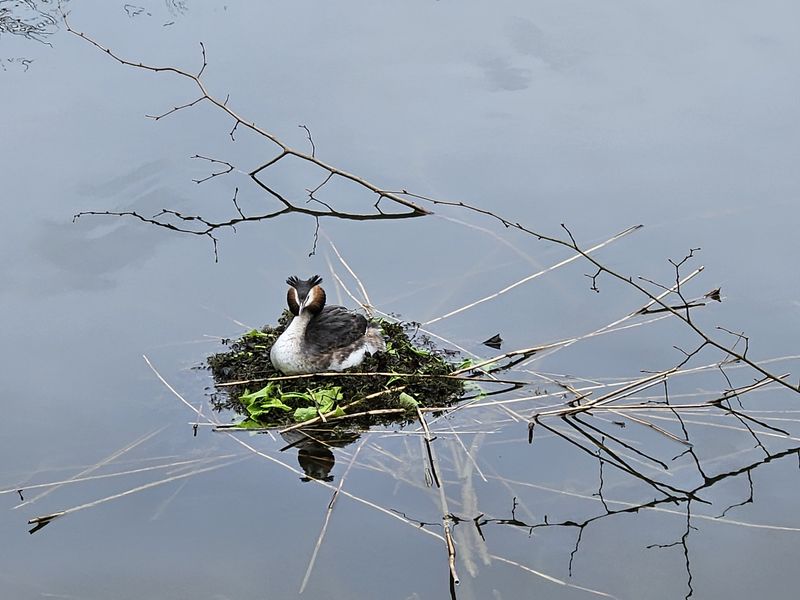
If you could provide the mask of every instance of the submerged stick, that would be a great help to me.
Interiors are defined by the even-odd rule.
[[[112,478],[122,476],[170,468],[182,467],[194,464],[235,457],[233,453],[209,458],[190,459],[164,464],[154,465],[110,473],[95,475],[90,475],[51,482],[37,484],[17,486],[10,488],[0,490],[0,495],[22,491],[28,491],[35,489],[46,488],[102,479]]]
[[[28,524],[35,525],[31,533],[39,529],[56,518],[88,508],[91,508],[106,502],[117,499],[164,484],[183,479],[196,475],[218,469],[241,461],[250,457],[245,457],[237,459],[195,470],[182,474],[159,480],[135,487],[126,491],[99,499],[91,502],[76,506],[54,513],[42,516],[34,517],[28,520]]]
[[[515,288],[516,287],[581,258],[583,253],[577,253],[572,256],[509,285],[495,293],[491,294],[457,309],[451,311],[439,317],[424,322],[423,325],[427,326],[455,315],[487,301],[491,300]],[[627,229],[613,236],[605,241],[590,248],[584,251],[586,253],[591,253],[639,229],[636,225]]]
[[[460,583],[455,564],[456,552],[451,531],[451,514],[448,508],[447,500],[442,483],[438,475],[438,461],[432,443],[436,438],[432,436],[424,416],[417,406],[417,415],[425,434],[423,438],[427,452],[432,476],[438,490],[439,497],[442,514],[442,524],[446,548],[448,556],[448,565],[450,576],[451,587]]]
[[[342,488],[345,480],[355,462],[358,455],[368,439],[366,436],[357,447],[353,454],[349,463],[345,471],[340,478],[338,486],[334,491],[326,511],[324,522],[305,573],[299,592],[301,594],[303,593],[311,574],[328,527],[335,503]]]
[[[342,495],[407,525],[413,527],[414,530],[439,540],[447,544],[446,537],[424,527],[420,528],[419,524],[398,513],[360,496],[347,491],[343,488],[337,488],[325,481],[313,479],[314,483],[331,490],[338,490],[338,495]],[[250,452],[299,476],[305,475],[302,471],[277,458],[264,453],[231,433],[228,433],[229,438]],[[505,562],[527,572],[532,573],[549,581],[555,582],[568,587],[590,591],[605,596],[611,596],[606,594],[564,582],[540,572],[534,570],[522,564],[497,555],[490,555],[493,559]],[[145,361],[157,377],[184,405],[197,414],[197,409],[190,403],[174,388],[166,380],[155,368],[146,356],[144,356]],[[455,552],[454,544],[452,548],[448,547],[448,563],[451,551]],[[455,584],[459,579],[453,579],[454,574],[451,570],[451,581]],[[442,500],[446,503],[443,491],[440,487]],[[209,416],[204,416],[207,422],[211,422]],[[61,515],[57,514],[53,518]]]
[[[166,425],[142,436],[136,440],[114,452],[99,462],[83,470],[75,475],[72,479],[77,479],[82,478],[110,463],[126,453],[144,443],[165,429]],[[66,483],[64,482],[55,485],[32,498],[13,507],[15,509],[31,504],[48,495]]]

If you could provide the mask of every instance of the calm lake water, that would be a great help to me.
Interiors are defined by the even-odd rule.
[[[218,231],[218,262],[210,238],[167,231],[128,217],[72,216],[79,211],[134,211],[149,218],[163,209],[224,221],[243,214],[276,211],[276,202],[246,175],[276,155],[275,145],[245,129],[207,101],[154,121],[150,117],[197,100],[197,89],[184,78],[124,66],[66,30],[53,1],[0,0],[0,118],[3,195],[0,277],[4,414],[0,447],[0,588],[3,598],[134,599],[322,598],[438,599],[451,596],[443,514],[453,530],[458,599],[575,598],[788,598],[798,596],[800,395],[773,383],[730,402],[745,418],[711,407],[680,413],[660,409],[584,415],[582,432],[558,417],[545,419],[528,445],[528,419],[573,397],[559,382],[597,398],[650,371],[670,369],[701,341],[683,322],[659,313],[630,318],[621,325],[642,324],[538,354],[499,376],[530,383],[521,390],[484,397],[445,417],[428,416],[442,489],[433,484],[420,424],[364,432],[352,445],[334,448],[335,465],[323,481],[307,478],[308,460],[281,435],[225,434],[193,422],[234,417],[209,411],[210,374],[199,368],[222,340],[275,321],[285,306],[285,276],[322,274],[331,300],[356,308],[333,273],[360,299],[360,289],[331,244],[359,278],[376,308],[416,322],[477,360],[499,354],[480,342],[500,332],[503,352],[583,336],[631,314],[648,299],[604,273],[591,291],[594,266],[578,259],[445,319],[438,318],[572,257],[568,250],[459,207],[436,207],[429,218],[371,222],[321,219],[315,248],[315,218],[296,213]],[[134,62],[200,71],[211,95],[296,149],[310,153],[307,126],[320,159],[383,187],[482,207],[537,232],[567,239],[562,222],[586,249],[638,223],[645,226],[597,251],[596,258],[625,276],[674,284],[674,262],[700,247],[679,272],[706,269],[683,288],[690,299],[721,286],[723,300],[692,313],[699,327],[730,346],[737,338],[716,326],[749,336],[748,358],[797,385],[800,302],[797,231],[800,220],[800,38],[796,3],[459,2],[99,2],[67,2],[72,27]],[[713,368],[725,355],[706,349],[668,382],[672,403],[703,403],[762,377],[744,364]],[[302,205],[326,174],[288,159],[263,174],[271,187]],[[370,212],[377,198],[355,185],[333,180],[319,198],[344,210]],[[641,389],[618,403],[662,402],[665,387]],[[693,501],[669,502],[669,490],[701,489]],[[68,511],[30,536],[28,520]],[[601,462],[587,434],[614,453]],[[232,172],[196,183],[227,166],[192,156],[230,162]]]

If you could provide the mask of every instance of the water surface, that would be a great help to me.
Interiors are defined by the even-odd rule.
[[[330,267],[356,292],[358,288],[332,250],[330,239],[366,287],[373,305],[409,320],[428,322],[571,256],[568,251],[457,208],[436,208],[435,216],[376,224],[323,219],[314,256],[315,219],[297,214],[219,232],[218,263],[209,238],[177,234],[130,219],[71,216],[82,210],[134,211],[151,216],[165,208],[222,220],[234,216],[233,195],[248,215],[275,205],[245,174],[275,155],[275,146],[240,127],[205,103],[156,121],[145,118],[195,100],[196,89],[177,77],[125,67],[65,30],[52,2],[0,2],[0,63],[4,209],[0,264],[5,412],[0,440],[2,496],[0,586],[7,598],[289,598],[298,596],[336,486],[342,489],[302,596],[314,598],[443,598],[450,594],[440,492],[426,483],[426,454],[417,425],[363,434],[355,444],[337,450],[328,488],[305,477],[296,454],[279,435],[229,436],[189,425],[198,418],[156,375],[142,357],[194,408],[206,404],[210,377],[196,367],[226,339],[275,320],[283,308],[285,276],[323,274],[332,300],[356,306],[334,282]],[[707,267],[687,292],[694,297],[721,285],[725,301],[695,315],[702,328],[730,341],[716,326],[750,335],[749,358],[766,361],[796,354],[800,289],[795,273],[798,211],[798,9],[791,3],[677,5],[561,2],[449,3],[211,3],[205,2],[69,3],[71,25],[133,61],[199,71],[205,46],[208,91],[294,147],[309,149],[303,124],[312,132],[318,158],[383,186],[477,205],[546,234],[564,237],[563,222],[586,248],[638,223],[646,226],[597,253],[620,273],[673,283],[673,265],[693,248],[702,248],[682,272]],[[788,430],[789,437],[752,422],[762,449],[740,421],[716,413],[687,417],[686,426],[707,477],[743,470],[702,492],[703,502],[678,503],[598,518],[580,532],[576,527],[538,524],[576,522],[663,498],[639,478],[607,466],[600,473],[599,460],[540,427],[529,446],[527,418],[561,397],[508,404],[513,413],[487,403],[558,389],[544,375],[579,386],[625,380],[675,365],[698,342],[683,324],[669,318],[637,329],[582,341],[514,371],[535,386],[431,422],[447,507],[454,516],[459,598],[643,598],[796,596],[797,498],[797,395],[773,385],[743,397],[743,407],[763,423]],[[505,351],[583,335],[638,309],[646,299],[605,275],[591,291],[592,266],[576,261],[427,328],[481,358],[495,353],[479,343],[499,331]],[[666,462],[667,471],[629,449],[621,450],[642,472],[686,489],[704,482],[682,445],[619,416],[604,414],[592,423]],[[288,160],[269,172],[269,183],[301,204],[320,173]],[[717,369],[671,381],[675,400],[708,399],[729,385]],[[356,186],[335,183],[324,198],[348,210],[369,210],[376,199]],[[152,486],[68,514],[29,536],[27,519],[93,503],[144,486]],[[215,168],[197,154],[231,162],[236,170],[198,185]],[[750,384],[758,375],[745,368],[726,370],[735,387]],[[33,485],[114,473],[119,475],[40,489]],[[797,372],[795,359],[769,364],[774,373]],[[655,423],[680,436],[680,425],[668,415]],[[698,365],[722,359],[710,353]]]

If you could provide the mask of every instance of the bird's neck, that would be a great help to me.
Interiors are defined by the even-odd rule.
[[[295,337],[296,336],[301,336],[304,334],[308,324],[314,316],[314,314],[304,309],[300,314],[294,317],[287,328],[286,331],[287,336]]]

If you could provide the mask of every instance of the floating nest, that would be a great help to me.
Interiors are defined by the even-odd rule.
[[[250,331],[237,340],[222,340],[229,350],[209,356],[207,361],[216,383],[216,390],[212,395],[212,404],[216,410],[230,409],[245,418],[237,420],[236,426],[247,428],[284,427],[308,421],[333,423],[350,427],[367,428],[374,425],[406,423],[417,418],[417,408],[445,408],[455,403],[465,392],[465,379],[449,375],[466,364],[457,360],[457,353],[437,348],[430,338],[420,333],[416,323],[395,323],[380,319],[374,323],[382,328],[387,350],[367,357],[360,365],[339,373],[285,376],[271,364],[268,352],[292,319],[292,314],[285,310],[277,325]]]

